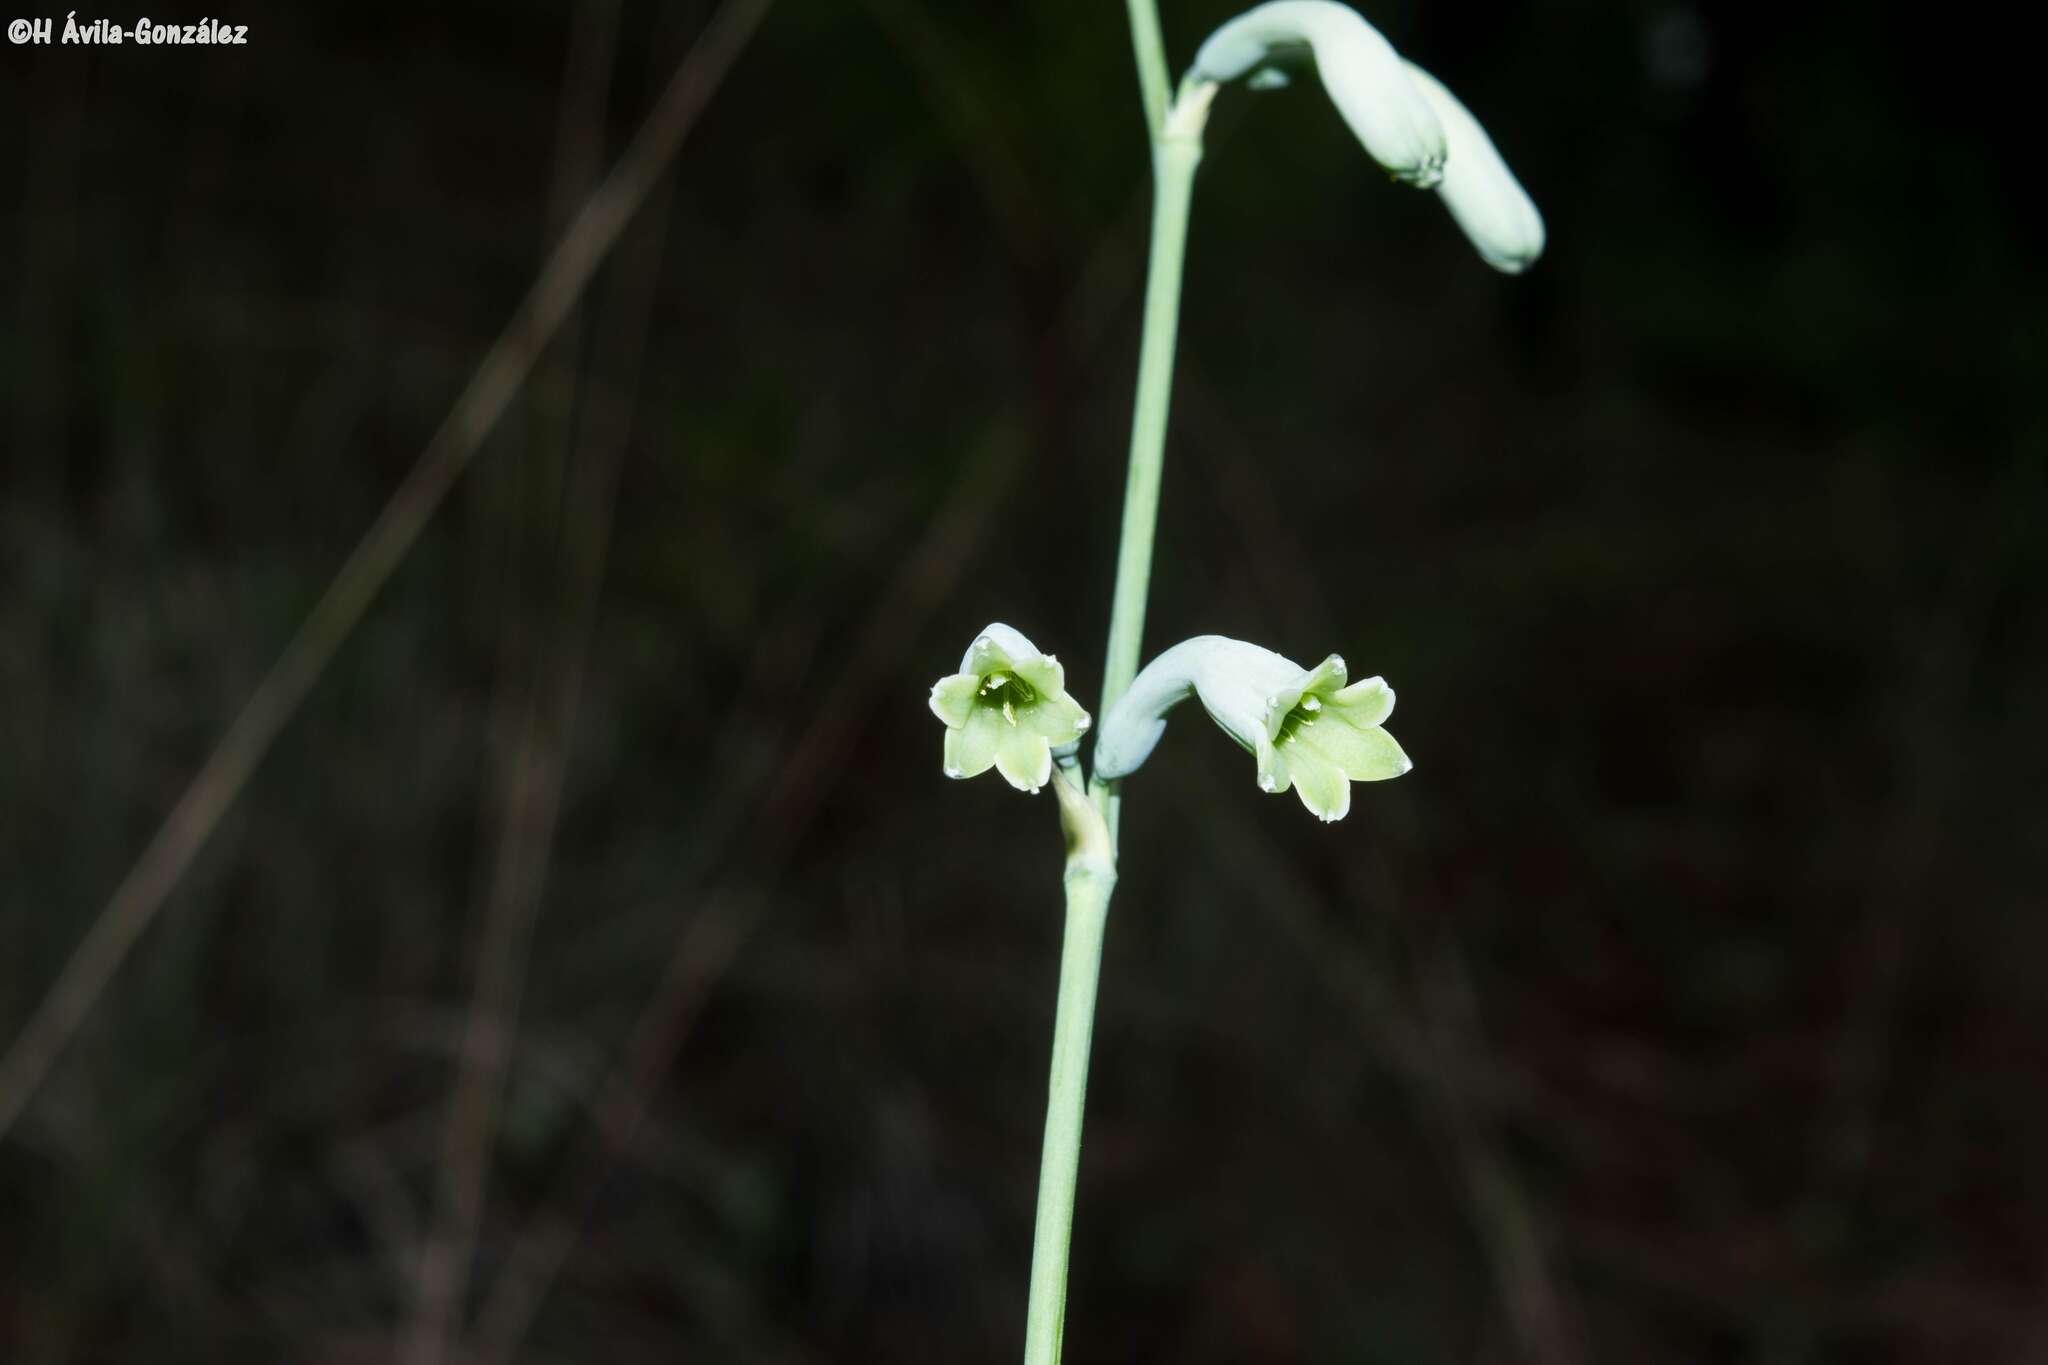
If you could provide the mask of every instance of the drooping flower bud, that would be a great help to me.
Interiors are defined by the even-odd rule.
[[[1370,154],[1396,178],[1421,187],[1433,186],[1443,175],[1448,144],[1435,112],[1408,78],[1404,64],[1387,40],[1354,10],[1333,0],[1271,0],[1225,23],[1204,42],[1189,73],[1191,79],[1221,83],[1249,74],[1260,89],[1272,87],[1274,66],[1312,53],[1318,74],[1333,103]]]

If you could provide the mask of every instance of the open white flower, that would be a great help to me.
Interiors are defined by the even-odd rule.
[[[944,772],[953,779],[974,777],[994,766],[1014,788],[1035,793],[1050,779],[1053,746],[1073,744],[1091,724],[1089,714],[1065,691],[1063,669],[1055,657],[1041,653],[1024,635],[1005,624],[989,625],[964,653],[960,672],[941,679],[931,688],[930,708],[945,725]]]
[[[1192,694],[1225,732],[1256,757],[1260,789],[1277,794],[1292,788],[1308,811],[1327,822],[1341,819],[1350,808],[1350,782],[1394,778],[1410,770],[1413,763],[1382,726],[1394,707],[1394,692],[1379,676],[1348,685],[1345,661],[1333,654],[1311,670],[1260,646],[1220,636],[1199,636],[1174,646],[1148,664],[1106,716],[1095,746],[1095,773],[1104,780],[1125,777],[1143,764],[1164,733],[1166,713]]]
[[[1249,73],[1261,89],[1278,84],[1276,68],[1310,54],[1329,97],[1370,154],[1398,179],[1424,188],[1436,184],[1444,172],[1448,141],[1434,109],[1409,80],[1402,61],[1388,41],[1357,12],[1332,0],[1271,0],[1223,24],[1202,44],[1189,74],[1193,80],[1223,83]]]

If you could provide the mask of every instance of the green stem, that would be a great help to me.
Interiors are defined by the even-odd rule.
[[[1170,94],[1170,79],[1159,17],[1155,0],[1127,0],[1127,4],[1144,110],[1149,134],[1155,141],[1160,135],[1167,116]]]
[[[1115,869],[1102,859],[1070,860],[1066,876],[1066,915],[1035,1226],[1024,1357],[1025,1365],[1057,1365],[1061,1353],[1070,1244],[1077,1183],[1087,1075],[1101,957],[1109,905],[1116,878]]]
[[[1066,912],[1027,1312],[1025,1365],[1059,1365],[1090,1045],[1107,915],[1116,880],[1115,830],[1120,802],[1112,784],[1095,783],[1088,797],[1076,789],[1064,764],[1052,778],[1068,840]],[[1155,207],[1130,457],[1101,709],[1106,713],[1137,673],[1159,499],[1187,228],[1195,172],[1201,157],[1201,132],[1214,86],[1187,88],[1171,109],[1163,109],[1164,64],[1151,0],[1132,0],[1133,25],[1149,110],[1153,96],[1148,72],[1156,61],[1162,85],[1162,114],[1154,120]],[[1150,52],[1141,12],[1150,13]]]
[[[1126,488],[1100,709],[1105,715],[1129,687],[1138,670],[1157,521],[1189,215],[1195,174],[1202,155],[1201,134],[1214,86],[1198,85],[1187,88],[1166,118],[1153,145],[1155,203]],[[1097,782],[1091,791],[1115,838],[1120,801],[1112,785]]]

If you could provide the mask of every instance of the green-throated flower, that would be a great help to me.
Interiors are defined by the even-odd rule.
[[[1035,793],[1050,779],[1053,747],[1074,744],[1092,723],[1086,710],[1065,691],[1063,669],[1055,657],[1041,653],[1024,635],[1005,624],[989,625],[965,652],[959,673],[940,679],[931,689],[930,708],[945,725],[944,770],[949,778],[970,778],[994,766],[1014,788]]]
[[[1220,636],[1199,636],[1176,645],[1149,663],[1107,714],[1095,745],[1095,776],[1108,780],[1126,776],[1144,763],[1164,732],[1166,713],[1192,694],[1222,729],[1257,758],[1259,787],[1271,794],[1293,789],[1310,813],[1327,822],[1343,818],[1350,808],[1350,782],[1396,778],[1413,766],[1399,745],[1381,726],[1394,708],[1394,691],[1378,676],[1347,686],[1346,664],[1334,654],[1311,670],[1260,646]]]

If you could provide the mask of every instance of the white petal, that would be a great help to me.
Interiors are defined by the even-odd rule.
[[[957,728],[967,723],[981,684],[980,676],[969,673],[959,673],[939,680],[931,688],[929,704],[934,714],[950,727]]]
[[[1020,723],[1045,737],[1049,743],[1057,746],[1074,743],[1089,728],[1090,718],[1084,709],[1068,695],[1062,693],[1055,697],[1042,697],[1020,716]]]
[[[1017,661],[1039,656],[1040,652],[1031,641],[1013,628],[1001,623],[991,623],[976,638],[963,656],[960,671],[984,674],[998,670],[1009,671]]]
[[[1302,804],[1313,814],[1327,823],[1341,819],[1348,813],[1351,803],[1350,781],[1343,769],[1318,752],[1306,751],[1298,742],[1284,745],[1293,787]]]
[[[1331,654],[1309,671],[1309,675],[1302,685],[1303,692],[1335,691],[1345,686],[1348,677],[1347,666],[1341,655]]]
[[[1394,709],[1395,692],[1382,678],[1375,676],[1347,686],[1328,698],[1327,706],[1344,714],[1353,725],[1383,725]]]
[[[1015,658],[1015,674],[1043,696],[1065,696],[1064,668],[1053,655],[1028,655]]]
[[[1357,725],[1340,712],[1333,712],[1299,728],[1294,733],[1295,743],[1320,755],[1341,769],[1351,781],[1378,781],[1397,777],[1413,769],[1412,762],[1387,730],[1375,725]]]
[[[1035,794],[1050,778],[1052,760],[1048,741],[1035,731],[1014,726],[1005,726],[998,734],[995,750],[995,764],[999,772],[1014,788]]]
[[[944,732],[943,769],[946,775],[953,778],[971,778],[987,770],[996,760],[998,742],[1004,729],[999,715],[988,707],[976,707],[963,727],[957,729],[949,728]]]

